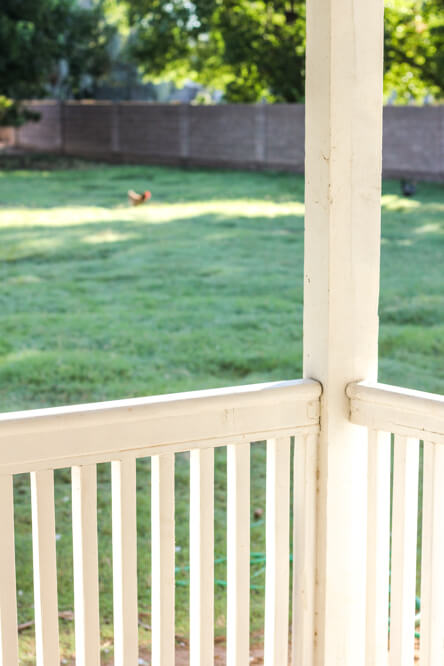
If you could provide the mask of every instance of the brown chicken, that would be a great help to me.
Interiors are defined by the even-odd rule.
[[[140,194],[137,193],[132,190],[128,190],[128,200],[131,205],[136,206],[145,203],[145,202],[150,200],[151,196],[151,192],[149,191],[145,191],[144,193]]]

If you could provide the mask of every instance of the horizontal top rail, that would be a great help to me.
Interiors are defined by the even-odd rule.
[[[444,396],[377,383],[360,382],[349,384],[346,391],[350,401],[350,420],[354,423],[376,430],[380,430],[413,437],[432,442],[444,444]]]
[[[0,473],[17,473],[46,468],[53,468],[123,459],[127,455],[140,456],[252,441],[299,432],[317,432],[319,428],[319,400],[322,385],[313,380],[305,379],[130,399],[71,406],[13,412],[0,415]]]

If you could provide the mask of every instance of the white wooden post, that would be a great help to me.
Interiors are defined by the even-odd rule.
[[[304,375],[322,382],[317,552],[317,574],[315,640],[315,664],[320,665],[362,666],[365,658],[365,593],[367,458],[367,431],[348,422],[349,403],[344,391],[348,382],[364,379],[376,380],[377,362],[380,226],[380,199],[382,112],[383,0],[307,0],[306,157],[306,214],[304,292]]]

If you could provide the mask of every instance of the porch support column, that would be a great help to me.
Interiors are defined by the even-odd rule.
[[[304,376],[318,379],[323,385],[319,455],[319,492],[318,496],[315,642],[315,666],[362,666],[365,662],[365,624],[367,448],[367,430],[349,423],[349,404],[344,390],[349,382],[377,378],[377,367],[382,117],[383,0],[307,0],[306,161],[306,200],[304,298]]]

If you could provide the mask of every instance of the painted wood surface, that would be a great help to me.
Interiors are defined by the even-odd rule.
[[[292,643],[291,662],[292,666],[313,666],[315,636],[314,631],[316,558],[316,514],[317,480],[318,436],[295,437],[294,449],[293,496],[293,562],[292,605]]]
[[[74,592],[76,662],[76,666],[100,666],[100,634],[99,601],[98,554],[97,523],[97,492],[96,465],[72,467],[72,514],[73,548]]]
[[[0,517],[1,533],[0,558],[0,666],[18,666],[17,609],[16,592],[16,583],[14,533],[14,513],[13,490],[13,476],[0,476]]]
[[[214,479],[214,449],[208,449],[191,451],[190,456],[190,666],[205,666],[213,663],[214,659]]]
[[[138,603],[137,580],[137,542],[136,519],[136,466],[135,459],[128,458],[124,462],[116,461],[111,462],[112,500],[112,535],[113,557],[113,603],[114,625],[114,654],[115,666],[134,666],[138,660]]]
[[[227,447],[227,666],[243,666],[249,662],[250,558],[250,443],[241,445],[231,445]]]
[[[52,470],[31,472],[32,540],[33,546],[34,604],[36,647],[36,666],[60,666],[58,612],[55,521],[54,492],[54,478]]]
[[[306,0],[306,127],[304,281],[304,376],[316,379],[322,383],[319,473],[319,497],[317,517],[317,572],[315,666],[362,666],[365,662],[366,601],[367,431],[350,423],[346,386],[351,382],[377,379],[382,133],[383,21],[383,0]]]
[[[266,494],[266,561],[265,606],[264,665],[271,666],[288,663],[289,623],[289,582],[290,508],[290,464],[291,442],[290,438],[282,438],[267,441]]]
[[[317,432],[319,428],[319,406],[320,384],[311,380],[298,380],[126,400],[19,412],[0,415],[0,473],[18,473],[42,469],[107,462],[129,456],[143,457],[237,443],[248,443],[278,436],[292,435],[296,432]]]
[[[152,554],[152,605],[151,614],[152,636],[152,666],[174,666],[175,640],[175,587],[175,530],[174,507],[174,455],[153,456],[151,463],[151,486]]]
[[[429,666],[442,666],[444,662],[444,534],[443,526],[444,506],[444,446],[424,441],[423,492],[422,529],[421,599],[420,648],[420,663]]]
[[[351,383],[347,388],[347,394],[350,398],[350,418],[354,423],[366,425],[375,430],[381,430],[428,441],[444,444],[444,396],[420,391],[416,391],[399,387],[369,382]]]
[[[412,666],[414,657],[415,601],[418,494],[419,441],[395,435],[394,450],[392,528],[390,631],[390,666]]]
[[[389,586],[390,552],[390,482],[391,460],[391,433],[381,433],[371,430],[368,434],[368,509],[367,532],[367,585],[366,640],[366,666],[387,666],[388,662]]]

